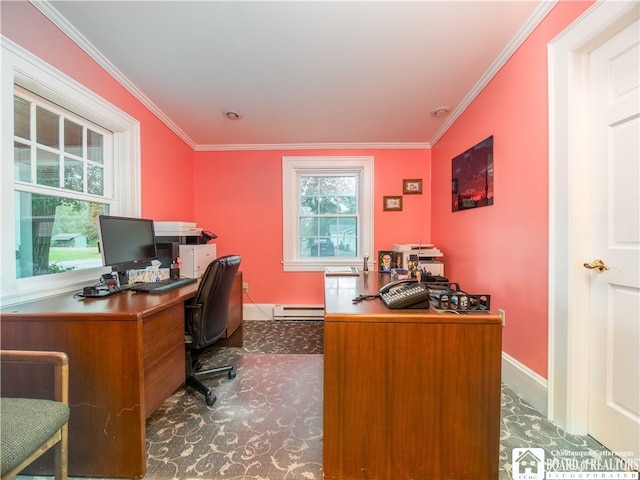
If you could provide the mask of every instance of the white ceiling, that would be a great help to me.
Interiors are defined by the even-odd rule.
[[[369,147],[426,148],[433,144],[553,6],[550,1],[233,1],[65,1],[33,2],[38,7],[163,120],[173,130],[196,150],[220,150],[241,148],[332,147]],[[435,119],[429,113],[438,106],[451,106],[451,115]],[[232,122],[223,115],[224,109],[237,109],[244,118]]]

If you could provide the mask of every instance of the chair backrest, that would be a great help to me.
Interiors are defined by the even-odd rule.
[[[196,350],[206,347],[219,339],[227,327],[228,321],[229,302],[234,281],[241,262],[241,257],[237,255],[228,255],[213,260],[207,267],[194,297],[185,307],[185,325],[186,333],[190,340],[187,344],[187,349]]]

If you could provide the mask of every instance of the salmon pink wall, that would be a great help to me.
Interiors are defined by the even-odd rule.
[[[142,215],[159,220],[173,220],[177,219],[194,221],[193,173],[193,149],[186,144],[71,40],[33,6],[29,1],[2,2],[1,30],[3,35],[130,115],[140,122],[141,137],[142,201]]]
[[[259,304],[270,303],[323,303],[323,274],[319,272],[282,272],[282,156],[324,156],[369,155],[374,157],[375,184],[374,189],[376,199],[374,225],[376,250],[390,249],[393,243],[428,242],[430,238],[430,152],[426,150],[387,150],[363,151],[327,150],[305,151],[248,151],[226,152],[196,152],[195,168],[196,216],[198,225],[219,235],[216,241],[218,255],[237,253],[243,257],[241,270],[245,281],[249,283],[249,298]],[[403,212],[382,212],[382,195],[402,195],[402,178],[423,178],[423,194],[404,196]],[[373,258],[376,252],[369,252]]]
[[[592,2],[560,2],[432,149],[433,197],[432,222],[433,242],[444,251],[447,276],[469,291],[490,294],[492,310],[504,309],[506,314],[503,344],[505,352],[543,377],[547,377],[548,325],[548,151],[547,44],[586,9]],[[494,135],[494,206],[451,212],[451,159],[490,135]]]

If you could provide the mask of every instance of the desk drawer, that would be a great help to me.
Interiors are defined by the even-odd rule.
[[[184,361],[185,357],[184,334],[184,309],[183,304],[178,304],[145,319],[143,323],[145,394],[145,418],[149,417],[160,405],[167,398],[185,382],[185,372]]]

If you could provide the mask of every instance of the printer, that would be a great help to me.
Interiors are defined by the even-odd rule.
[[[195,278],[202,276],[209,263],[216,259],[216,244],[206,243],[217,236],[196,226],[195,222],[169,221],[154,221],[154,227],[159,259],[164,267],[165,263],[173,264],[179,257],[180,271],[180,277]]]

